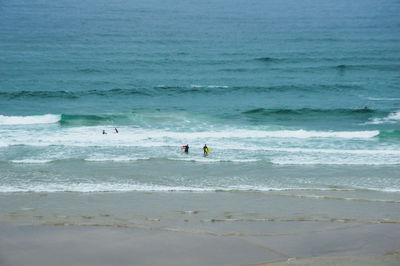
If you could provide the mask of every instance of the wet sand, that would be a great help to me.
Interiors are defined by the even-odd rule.
[[[141,193],[137,192],[123,193],[5,193],[0,195],[0,266],[29,265],[288,265],[400,265],[400,217],[398,195],[369,193],[356,195],[352,192],[331,192],[321,197],[314,191],[283,191],[285,192],[257,193],[226,192],[218,193]]]
[[[133,265],[293,265],[399,265],[400,259],[400,254],[394,250],[399,250],[400,229],[399,225],[383,224],[379,225],[368,225],[336,231],[328,231],[304,235],[295,235],[259,237],[221,236],[157,230],[108,227],[82,226],[14,226],[4,225],[0,226],[0,265]]]

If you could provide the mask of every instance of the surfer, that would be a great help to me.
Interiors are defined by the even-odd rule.
[[[103,134],[107,134],[105,130],[103,130],[102,134],[105,135]]]
[[[183,149],[185,153],[188,153],[189,149],[189,145],[188,144],[180,147],[182,148],[180,149]]]
[[[204,155],[207,155],[208,154],[208,150],[209,150],[206,144],[205,144],[203,148]]]
[[[119,133],[118,132],[117,128],[113,128],[115,129],[115,133]]]

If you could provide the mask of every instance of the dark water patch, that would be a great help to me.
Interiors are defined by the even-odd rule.
[[[190,88],[192,87],[187,88],[178,86],[156,86],[158,87],[154,87],[153,90],[154,92],[158,91],[163,93],[175,93],[177,94],[191,92],[199,92],[201,91],[200,88]]]
[[[115,88],[106,90],[94,89],[75,91],[57,90],[59,91],[33,91],[27,90],[11,92],[0,92],[0,99],[10,100],[27,99],[35,100],[46,99],[56,99],[75,100],[80,98],[93,97],[100,97],[104,98],[121,97],[152,96],[177,96],[187,94],[221,95],[235,93],[257,94],[261,93],[286,92],[297,92],[302,91],[308,93],[319,93],[325,91],[331,92],[340,91],[361,90],[363,86],[342,84],[313,84],[309,85],[305,84],[300,84],[298,85],[257,86],[238,86],[216,85],[208,85],[168,86],[143,87],[119,88]]]
[[[400,71],[400,65],[396,64],[367,64],[351,65],[342,64],[332,67],[339,70],[371,70],[390,71]]]
[[[208,86],[192,86],[188,87],[180,86],[166,86],[156,87],[151,90],[152,93],[158,94],[167,93],[172,95],[193,93],[195,94],[199,93],[204,94],[219,94],[236,92],[245,93],[259,93],[282,92],[297,92],[295,91],[313,92],[318,93],[322,91],[332,91],[355,90],[359,90],[364,87],[358,85],[336,84],[329,85],[319,84],[315,84],[309,85],[303,84],[305,85],[288,85],[266,86],[216,86],[212,85]]]
[[[283,120],[313,119],[319,118],[322,119],[340,118],[342,117],[360,119],[369,119],[372,115],[383,112],[367,108],[357,109],[312,109],[308,108],[294,109],[271,109],[257,108],[242,112],[242,114],[248,117],[257,118],[269,118]]]
[[[75,94],[75,93],[67,91],[62,90],[58,91],[34,91],[22,90],[24,91],[10,92],[2,92],[0,93],[0,97],[4,97],[10,99],[10,100],[22,98],[58,98],[75,99],[79,97]]]
[[[254,69],[246,68],[225,68],[227,69],[222,69],[219,71],[224,72],[228,72],[239,73],[250,72],[254,71]]]
[[[152,90],[142,89],[125,89],[115,88],[108,90],[98,90],[94,89],[85,91],[66,91],[62,90],[58,91],[30,91],[26,90],[14,92],[0,92],[0,97],[5,98],[10,100],[19,99],[35,98],[40,99],[56,98],[61,99],[77,99],[82,97],[91,96],[104,96],[108,97],[122,95],[153,95]]]
[[[97,69],[91,68],[85,68],[81,69],[78,69],[78,72],[85,73],[101,73],[102,71]]]
[[[232,90],[238,91],[243,90],[241,91],[254,92],[287,92],[296,91],[315,92],[317,93],[323,91],[331,91],[354,90],[358,90],[363,88],[357,85],[335,84],[330,85],[320,84],[315,84],[309,85],[303,84],[305,85],[286,85],[268,86],[264,87],[262,86],[248,86],[232,87]]]
[[[146,89],[140,89],[138,88],[130,89],[112,88],[114,89],[106,90],[90,90],[86,92],[81,92],[81,95],[84,96],[96,95],[97,96],[108,96],[106,97],[112,96],[116,96],[121,95],[125,96],[134,95],[146,95],[144,96],[152,95],[151,91]]]
[[[257,108],[248,111],[242,112],[245,114],[257,113],[270,114],[313,114],[311,113],[323,114],[332,113],[337,114],[339,113],[348,114],[363,113],[370,114],[378,112],[377,110],[369,109],[370,108],[352,109],[312,109],[308,108],[294,109],[271,109]]]
[[[254,59],[257,61],[264,62],[271,62],[278,61],[278,59],[270,57],[262,57]]]
[[[151,90],[154,95],[165,94],[171,95],[190,94],[218,94],[233,91],[231,90],[233,89],[228,86],[220,85],[192,85],[187,87],[183,86],[159,86],[155,87]]]
[[[108,91],[107,92],[108,94],[115,95],[143,95],[147,96],[152,95],[151,91],[144,89],[125,89],[115,88]]]
[[[89,90],[87,93],[87,94],[92,95],[105,96],[107,95],[107,91],[101,90]]]
[[[233,92],[248,93],[257,93],[284,92],[291,92],[300,91],[311,92],[332,91],[355,90],[359,90],[364,87],[358,85],[336,84],[329,85],[321,84],[315,84],[309,85],[303,84],[305,85],[288,85],[266,86],[229,86],[209,85],[181,86],[157,86],[147,92],[152,93],[155,95],[166,93],[170,95],[189,94],[221,94],[225,93],[229,94]]]

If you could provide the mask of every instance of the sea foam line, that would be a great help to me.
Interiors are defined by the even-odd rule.
[[[257,150],[274,151],[280,152],[301,153],[314,153],[335,154],[347,154],[368,155],[400,155],[400,150],[364,150],[366,149],[360,150],[350,150],[328,149],[318,149],[296,148],[260,148]]]
[[[299,130],[278,130],[274,131],[252,130],[227,130],[221,131],[189,132],[176,132],[154,131],[146,132],[146,137],[150,136],[153,137],[165,137],[181,139],[202,138],[269,138],[267,137],[276,138],[298,138],[302,139],[311,138],[333,138],[356,139],[360,139],[371,138],[379,135],[379,130],[361,131],[309,131],[301,129]]]
[[[400,101],[400,98],[383,98],[369,97],[368,100],[375,101]]]
[[[360,160],[356,161],[350,161],[346,159],[340,159],[342,160],[335,159],[331,159],[319,160],[319,161],[312,159],[303,160],[285,159],[277,158],[279,159],[272,159],[271,162],[272,164],[281,165],[353,165],[362,166],[366,165],[371,166],[371,165],[378,166],[400,165],[400,161],[386,161],[388,160],[382,161],[377,161],[373,159],[369,161]]]
[[[24,116],[8,116],[0,115],[0,125],[21,125],[40,124],[45,124],[56,123],[61,120],[61,115],[50,114],[46,114],[44,115]]]
[[[26,164],[43,164],[48,163],[54,161],[52,160],[46,160],[30,159],[24,159],[22,160],[12,160],[11,162],[15,163]]]
[[[313,191],[341,191],[342,189],[324,187],[318,188],[292,187],[279,187],[257,186],[248,185],[230,186],[223,187],[217,186],[204,187],[188,186],[175,186],[157,185],[139,184],[117,183],[112,183],[106,182],[104,183],[74,183],[62,184],[52,183],[40,184],[8,185],[0,185],[0,193],[32,192],[75,192],[80,193],[103,192],[193,192],[197,193],[218,192],[265,192],[302,191],[306,190]],[[362,190],[365,190],[396,193],[400,192],[400,189],[394,188],[358,188]],[[357,188],[351,189],[343,189],[343,191],[350,191],[357,190]]]

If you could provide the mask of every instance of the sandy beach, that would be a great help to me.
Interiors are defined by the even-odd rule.
[[[264,193],[138,193],[25,193],[1,194],[0,201],[9,203],[2,209],[0,231],[0,265],[288,265],[398,265],[400,261],[400,224],[398,220],[398,203],[392,201],[368,202],[360,200],[343,200],[324,198],[315,200]],[[345,212],[352,209],[358,209],[353,218]],[[372,210],[362,217],[363,207]],[[384,219],[378,217],[387,212],[393,213]],[[329,209],[330,216],[322,215],[323,209]],[[339,204],[341,208],[336,208],[331,204]]]
[[[391,251],[396,245],[398,251],[399,225],[367,225],[355,228],[341,229],[333,231],[293,235],[266,237],[250,237],[214,235],[156,230],[93,226],[0,226],[0,264],[5,266],[12,265],[398,265],[400,261],[400,253]]]

